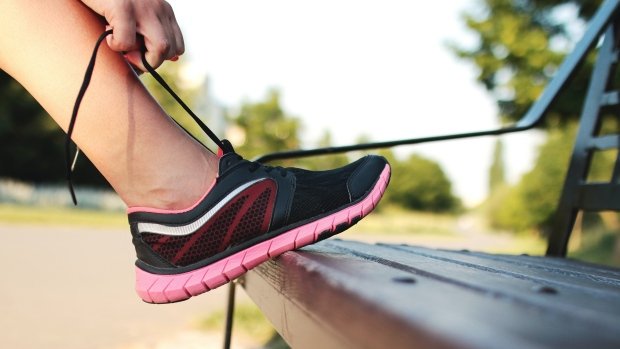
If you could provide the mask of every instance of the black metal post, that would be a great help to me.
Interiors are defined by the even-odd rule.
[[[616,53],[616,34],[614,25],[610,24],[598,53],[598,57],[593,70],[581,117],[579,129],[573,151],[556,214],[553,229],[550,235],[548,248],[546,254],[550,256],[564,257],[567,253],[568,242],[576,220],[579,209],[587,209],[580,200],[587,176],[593,153],[592,140],[596,139],[600,123],[600,110],[604,103],[604,96],[617,60]]]
[[[236,283],[231,281],[229,284],[229,288],[227,304],[227,310],[225,328],[224,349],[230,349],[232,333],[232,330],[234,318],[235,299]]]

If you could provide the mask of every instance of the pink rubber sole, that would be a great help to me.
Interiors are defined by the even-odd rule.
[[[153,274],[136,267],[136,288],[138,295],[147,303],[168,303],[181,301],[219,287],[242,275],[258,265],[285,252],[297,249],[316,242],[321,239],[322,234],[330,232],[334,233],[345,224],[352,225],[355,218],[361,218],[367,215],[374,209],[384,193],[390,177],[390,166],[386,165],[372,191],[360,202],[328,216],[296,228],[253,246],[202,268],[181,274],[165,275]]]

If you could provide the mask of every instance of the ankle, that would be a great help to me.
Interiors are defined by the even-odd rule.
[[[140,183],[142,184],[134,188],[134,193],[129,197],[123,199],[129,208],[129,211],[146,208],[158,210],[169,211],[185,210],[194,206],[205,197],[212,187],[217,177],[218,165],[218,160],[213,154],[209,153],[202,156],[193,163],[192,169],[187,169],[184,171],[171,171],[159,172],[157,176],[146,178]]]
[[[147,209],[152,209],[164,211],[182,211],[193,207],[202,199],[206,196],[213,182],[200,186],[196,186],[186,185],[183,189],[173,188],[155,188],[149,191],[149,197],[143,199],[144,204],[138,206]],[[200,188],[196,190],[192,190],[192,187]],[[136,208],[135,204],[134,206],[130,206],[130,208]]]

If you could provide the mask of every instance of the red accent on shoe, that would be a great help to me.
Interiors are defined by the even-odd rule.
[[[154,303],[170,303],[184,300],[220,286],[241,275],[260,264],[283,253],[318,241],[326,237],[342,231],[343,226],[349,227],[354,223],[353,219],[367,215],[377,204],[385,191],[390,175],[390,166],[386,165],[373,189],[360,202],[327,216],[292,229],[275,237],[257,244],[207,266],[185,273],[169,275],[153,274],[136,267],[136,290],[138,294],[145,302]]]
[[[272,217],[275,203],[277,189],[274,180],[263,180],[247,188],[224,206],[203,226],[193,234],[182,236],[164,236],[148,233],[143,234],[143,241],[150,246],[152,250],[176,265],[188,265],[212,256],[224,251],[230,245],[235,245],[254,238],[268,231]]]

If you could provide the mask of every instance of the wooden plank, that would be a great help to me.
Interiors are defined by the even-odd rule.
[[[505,276],[520,279],[526,279],[540,285],[555,285],[572,289],[576,289],[581,292],[589,292],[606,297],[611,297],[620,302],[620,279],[618,275],[590,272],[583,270],[571,270],[571,266],[575,267],[581,263],[573,261],[564,260],[564,267],[560,264],[551,265],[548,258],[539,257],[526,263],[521,256],[498,256],[480,253],[476,254],[441,250],[434,250],[420,247],[384,245],[380,244],[378,246],[426,256],[441,261],[453,263],[472,268],[484,270],[495,273],[501,273]],[[604,293],[607,289],[611,292]]]
[[[498,297],[507,298],[524,305],[540,308],[571,320],[575,319],[604,328],[616,328],[616,324],[620,323],[620,288],[618,280],[609,279],[596,281],[571,274],[555,274],[552,268],[531,269],[515,264],[445,251],[427,249],[418,247],[387,245],[370,246],[370,245],[348,242],[339,244],[338,247],[351,253],[372,258],[382,263],[386,263],[408,269],[412,264],[416,269],[424,265],[423,272],[430,273],[446,282],[494,294]]]
[[[245,275],[241,282],[246,291],[291,347],[296,349],[381,348],[411,348],[412,342],[422,348],[465,348],[465,346],[453,343],[446,343],[440,336],[411,328],[407,322],[396,314],[384,311],[380,299],[393,299],[412,285],[406,282],[410,276],[406,273],[356,258],[332,250],[326,253],[288,252],[273,261],[266,262]],[[381,286],[382,292],[372,295],[373,302],[362,298],[354,291],[369,290],[376,286],[373,280],[382,280],[388,283]],[[345,275],[341,275],[342,270],[353,271],[355,275],[351,280]],[[409,316],[420,316],[411,312]]]
[[[567,272],[580,272],[589,275],[608,277],[615,279],[620,279],[620,270],[616,268],[579,261],[574,260],[567,258],[544,256],[531,256],[526,254],[516,255],[510,255],[496,254],[492,255],[473,251],[464,250],[462,251],[452,251],[456,253],[467,253],[467,254],[484,256],[488,258],[511,261],[519,260],[517,261],[522,264],[535,266],[540,264],[542,259],[544,264]]]
[[[552,347],[573,348],[593,347],[600,348],[616,348],[620,346],[620,302],[613,277],[597,275],[574,286],[562,282],[561,277],[580,280],[583,275],[573,274],[564,275],[564,270],[526,256],[513,260],[497,257],[393,245],[375,245],[329,240],[297,252],[290,252],[249,272],[243,282],[248,293],[293,348],[463,348],[548,348]],[[550,277],[555,293],[547,293],[539,281],[543,277]],[[503,272],[513,267],[519,271]]]

